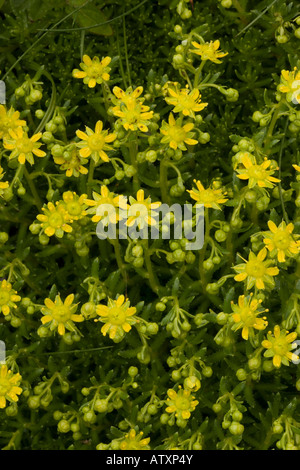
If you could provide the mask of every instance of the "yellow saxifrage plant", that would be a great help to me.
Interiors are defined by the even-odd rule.
[[[0,418],[6,431],[0,432],[0,449],[108,450],[117,451],[179,451],[300,449],[298,393],[300,389],[298,338],[300,331],[299,235],[300,227],[299,104],[300,18],[294,1],[287,7],[280,1],[256,15],[246,2],[216,1],[193,1],[126,2],[128,7],[118,13],[121,3],[111,0],[107,6],[72,1],[47,9],[51,26],[32,43],[30,39],[46,26],[29,1],[16,15],[12,2],[0,2],[3,32],[0,36],[0,101],[0,133]]]

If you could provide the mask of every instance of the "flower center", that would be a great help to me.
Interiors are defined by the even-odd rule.
[[[99,63],[95,63],[88,68],[87,73],[90,78],[95,78],[95,79],[102,75],[103,71],[103,66]]]
[[[201,192],[201,197],[203,201],[203,202],[207,202],[207,203],[215,201],[216,198],[215,195],[214,191],[210,189],[204,190],[206,191]]]
[[[90,136],[88,140],[88,146],[89,146],[91,150],[100,150],[103,148],[105,141],[103,135],[99,134],[95,134],[91,136]]]
[[[253,326],[253,325],[256,321],[256,317],[255,315],[250,308],[246,307],[247,308],[243,308],[240,312],[240,316],[243,323],[247,326]]]
[[[196,104],[194,100],[189,96],[185,95],[178,97],[179,104],[180,103],[184,108],[188,109],[192,109],[195,105]]]
[[[288,248],[290,244],[290,235],[282,231],[279,231],[275,234],[274,235],[273,239],[276,247],[284,250],[288,249]]]
[[[188,398],[187,398],[180,397],[175,400],[175,405],[177,409],[184,410],[188,410],[190,407],[190,402]]]
[[[284,337],[283,338],[279,338],[274,342],[273,347],[275,354],[277,354],[283,356],[288,350],[288,346]]]
[[[61,227],[63,223],[63,217],[57,212],[54,213],[49,216],[49,217],[48,221],[49,225],[55,228]]]
[[[78,202],[74,201],[69,203],[68,203],[66,207],[67,207],[67,212],[68,210],[69,214],[76,216],[81,214],[82,208],[81,206]]]
[[[57,320],[59,322],[63,322],[63,323],[70,319],[70,311],[68,307],[64,306],[56,306],[53,310],[52,314],[53,318]]]
[[[178,143],[181,142],[183,142],[186,137],[186,133],[184,129],[179,126],[170,126],[168,132],[169,135],[171,139]]]
[[[33,147],[33,143],[28,138],[22,137],[22,138],[17,140],[16,146],[21,153],[26,153],[24,154],[31,152],[31,151]]]
[[[132,124],[138,122],[138,121],[140,117],[140,110],[136,108],[132,109],[128,109],[125,111],[124,112],[124,116],[127,122]]]
[[[125,322],[126,318],[126,312],[123,310],[117,307],[114,307],[110,310],[108,318],[110,323],[114,325],[121,325]]]
[[[265,171],[260,168],[256,166],[253,166],[248,169],[249,176],[254,179],[257,180],[263,180],[267,178],[267,175]]]
[[[257,260],[252,260],[254,261],[250,261],[247,263],[246,270],[247,274],[255,278],[261,278],[264,276],[266,269],[263,263]]]

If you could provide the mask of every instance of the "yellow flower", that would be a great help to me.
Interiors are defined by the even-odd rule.
[[[121,440],[120,443],[120,450],[149,450],[150,448],[148,445],[149,441],[150,443],[150,438],[143,438],[143,432],[140,432],[138,435],[134,429],[132,429],[125,435],[125,439]]]
[[[268,312],[268,309],[263,310],[259,308],[262,301],[252,297],[252,294],[250,294],[250,298],[246,298],[245,295],[240,295],[238,300],[238,304],[234,304],[232,300],[231,305],[233,312],[232,317],[235,323],[235,325],[231,328],[235,331],[242,328],[242,338],[248,341],[249,335],[253,334],[253,329],[261,330],[265,329],[268,324],[266,317],[260,318],[256,317],[262,313]]]
[[[58,157],[54,156],[53,158],[55,163],[59,165],[61,170],[66,171],[66,176],[69,177],[73,176],[78,178],[82,174],[84,175],[88,173],[88,169],[83,166],[88,160],[81,157],[78,152],[78,150],[76,147],[71,150],[68,159],[63,155]]]
[[[68,191],[63,193],[63,201],[61,204],[69,215],[71,220],[78,220],[84,217],[87,213],[85,210],[86,208],[85,202],[87,195],[85,194],[80,195],[82,196],[77,195],[76,193],[71,191]]]
[[[295,340],[297,336],[297,332],[290,333],[284,330],[280,330],[280,326],[276,325],[274,328],[274,337],[270,330],[267,335],[267,340],[262,340],[262,346],[268,350],[264,354],[265,357],[273,357],[273,363],[275,367],[279,368],[281,365],[281,363],[288,366],[290,361],[298,361],[299,357],[290,351],[297,345],[290,344]]]
[[[190,390],[183,389],[179,386],[178,392],[172,389],[168,389],[167,394],[169,398],[166,401],[167,406],[166,411],[168,413],[175,413],[176,418],[186,419],[190,418],[191,414],[195,409],[199,402],[192,396]]]
[[[204,187],[200,181],[194,180],[194,182],[198,189],[187,190],[189,193],[192,199],[196,200],[198,204],[203,204],[204,207],[216,209],[221,210],[220,204],[225,203],[228,199],[224,197],[227,193],[220,189],[215,189],[214,187],[210,187],[206,189]]]
[[[116,134],[113,133],[109,134],[107,130],[103,131],[103,124],[100,120],[96,122],[95,131],[86,126],[86,133],[80,130],[76,130],[76,135],[83,141],[76,144],[80,149],[79,153],[81,157],[86,158],[91,156],[96,163],[101,159],[105,162],[109,162],[109,158],[105,150],[110,150],[114,147],[107,145],[112,142],[116,139]]]
[[[59,238],[63,237],[64,232],[70,233],[72,231],[72,227],[66,222],[73,222],[70,220],[70,216],[62,204],[57,201],[55,206],[52,202],[48,202],[46,207],[42,208],[43,214],[38,214],[37,219],[41,222],[41,226],[46,235],[49,237],[53,236],[54,234]]]
[[[294,229],[294,225],[290,222],[287,226],[283,220],[277,228],[275,223],[271,221],[268,221],[269,232],[263,232],[266,238],[263,240],[267,248],[271,252],[271,256],[276,255],[279,262],[285,262],[285,256],[292,257],[299,253],[300,247],[300,240],[294,240],[300,236],[296,235],[291,235]]]
[[[114,101],[116,105],[113,109],[114,115],[120,118],[120,122],[127,131],[130,130],[135,131],[139,130],[143,132],[148,132],[149,120],[153,118],[153,113],[148,106],[143,105],[144,98],[139,98],[143,91],[143,87],[139,86],[133,92],[131,87],[125,91],[124,91],[118,87],[113,87],[113,92],[118,99]]]
[[[201,59],[205,61],[209,60],[215,63],[220,63],[222,62],[218,59],[227,55],[229,53],[225,53],[218,50],[220,46],[220,42],[221,41],[218,40],[214,41],[210,41],[209,43],[201,44],[200,44],[195,41],[192,42],[192,44],[196,49],[191,50],[191,52],[201,56]]]
[[[55,330],[57,328],[59,334],[64,335],[66,329],[70,331],[74,331],[76,330],[75,326],[73,322],[80,322],[84,321],[84,317],[81,315],[75,314],[78,306],[77,304],[73,304],[74,294],[69,294],[66,298],[64,302],[61,300],[60,295],[56,295],[54,303],[51,299],[47,298],[44,301],[45,307],[41,307],[41,311],[44,316],[40,319],[43,325],[48,324],[51,331]]]
[[[155,210],[161,205],[161,202],[157,202],[151,203],[151,197],[144,198],[144,190],[140,189],[137,193],[136,199],[131,196],[129,197],[130,207],[128,211],[128,218],[125,224],[130,227],[136,224],[141,229],[149,225],[156,225],[157,223]]]
[[[166,97],[165,100],[168,104],[174,106],[173,113],[181,113],[185,116],[188,116],[195,119],[195,113],[199,112],[205,108],[209,103],[201,103],[201,97],[200,93],[198,89],[193,89],[191,92],[188,88],[182,89],[179,91],[170,87],[168,90],[170,97]]]
[[[269,267],[273,260],[265,260],[267,254],[267,250],[265,247],[256,255],[250,250],[248,261],[241,258],[246,262],[233,267],[238,274],[233,279],[239,282],[242,281],[247,280],[247,285],[246,289],[249,290],[254,286],[258,289],[265,289],[265,283],[270,287],[274,288],[274,281],[273,277],[279,274],[279,269],[276,267]]]
[[[92,194],[93,196],[93,200],[85,199],[85,204],[92,207],[85,212],[88,214],[94,214],[91,220],[96,223],[101,220],[105,223],[111,223],[115,224],[122,219],[122,210],[126,210],[128,206],[127,203],[127,198],[121,195],[116,195],[108,190],[107,186],[102,185],[100,189],[100,194],[94,191]],[[105,211],[108,210],[107,216],[100,211],[101,206],[105,205]]]
[[[113,93],[117,99],[118,100],[114,99],[114,103],[118,106],[121,104],[128,105],[135,105],[137,102],[141,104],[144,102],[144,98],[139,98],[143,91],[143,87],[141,86],[138,87],[133,90],[131,86],[125,91],[120,88],[121,87],[114,86],[113,90]]]
[[[278,86],[278,90],[282,93],[285,93],[287,101],[295,103],[295,104],[300,103],[300,71],[297,70],[296,66],[293,71],[283,70],[281,72],[281,82]]]
[[[125,299],[124,295],[120,295],[116,300],[108,299],[108,305],[97,305],[96,309],[96,313],[100,316],[100,320],[93,320],[96,321],[100,321],[104,323],[101,329],[101,332],[105,337],[108,332],[110,338],[117,342],[122,341],[124,334],[130,331],[132,326],[139,320],[134,316],[136,312],[136,307],[130,307],[130,303],[128,299]]]
[[[5,149],[12,150],[11,154],[9,156],[9,160],[18,157],[19,163],[24,164],[26,160],[32,165],[34,162],[33,154],[39,157],[43,157],[47,154],[38,148],[43,144],[36,142],[41,138],[42,134],[41,132],[36,134],[29,138],[26,132],[24,132],[22,128],[18,127],[14,131],[10,130],[9,131],[10,138],[5,138],[3,144]]]
[[[101,83],[109,80],[110,76],[108,72],[110,72],[111,68],[107,66],[111,63],[111,58],[107,56],[100,61],[96,55],[92,60],[88,55],[83,55],[83,62],[79,63],[82,70],[81,72],[78,68],[73,70],[73,77],[83,79],[84,84],[87,84],[90,89]]]
[[[1,181],[4,176],[4,171],[2,167],[0,167],[0,195],[2,195],[3,190],[7,189],[9,187],[9,183],[8,181],[4,182],[1,182]]]
[[[253,162],[247,154],[242,157],[242,162],[245,168],[235,170],[239,173],[238,178],[245,180],[249,180],[248,183],[249,188],[252,188],[257,185],[262,188],[267,187],[272,188],[276,182],[280,182],[280,179],[271,176],[275,170],[267,170],[271,163],[271,161],[266,158],[262,164],[253,163]]]
[[[6,106],[0,105],[0,139],[8,138],[10,137],[9,132],[9,130],[15,130],[16,128],[26,126],[26,121],[24,120],[19,120],[20,114],[17,110],[16,112],[12,107],[7,111],[5,107]]]
[[[164,143],[168,143],[170,147],[175,150],[178,148],[182,150],[187,150],[185,144],[190,145],[195,145],[199,142],[191,137],[193,137],[193,132],[189,132],[194,128],[194,124],[190,122],[182,126],[180,118],[176,120],[171,112],[169,115],[168,124],[164,121],[162,122],[162,126],[160,130],[164,137],[162,137],[161,142]]]
[[[1,409],[5,408],[7,399],[10,402],[18,402],[18,395],[22,394],[22,389],[19,385],[21,381],[22,377],[19,373],[14,374],[10,369],[9,371],[6,364],[0,364],[0,407]]]
[[[296,171],[300,172],[300,166],[296,164],[291,165],[293,166]]]
[[[4,278],[1,282],[0,287],[0,312],[2,312],[4,316],[8,315],[10,313],[11,309],[16,309],[17,307],[16,303],[14,302],[18,302],[22,299],[12,287],[11,283],[7,282]]]

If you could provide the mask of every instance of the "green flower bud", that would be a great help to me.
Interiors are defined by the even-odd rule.
[[[140,268],[142,267],[144,263],[144,259],[141,257],[139,258],[135,258],[132,262],[133,266],[136,268]]]
[[[95,402],[94,407],[95,411],[100,412],[98,413],[103,413],[107,412],[108,408],[108,403],[106,399],[97,399]]]
[[[247,372],[245,371],[246,370],[241,368],[236,371],[236,376],[239,381],[245,381],[247,377]]]
[[[24,97],[25,95],[25,91],[23,87],[19,87],[17,88],[16,88],[14,92],[16,97],[19,98]]]
[[[45,130],[48,132],[52,133],[52,134],[56,132],[57,130],[57,126],[53,121],[49,121],[45,126]]]
[[[178,382],[181,378],[181,374],[180,370],[173,370],[171,374],[172,379],[176,382],[177,380]]]
[[[208,259],[203,261],[203,266],[204,270],[209,271],[214,268],[214,264],[211,259]]]
[[[220,243],[226,240],[227,236],[227,235],[223,230],[219,229],[220,230],[216,230],[215,235],[215,239]]]
[[[134,377],[138,374],[138,368],[133,366],[132,366],[130,367],[129,367],[128,371],[128,375],[133,378]]]
[[[157,152],[153,150],[150,150],[146,152],[146,160],[152,163],[154,163],[157,159]]]
[[[265,116],[259,111],[255,111],[252,116],[252,120],[255,122],[260,122],[260,120]]]
[[[30,409],[35,409],[39,408],[40,404],[40,398],[37,396],[30,396],[27,401],[27,403]]]
[[[53,413],[53,418],[57,421],[61,420],[61,419],[63,415],[63,413],[59,410],[55,410]]]
[[[173,63],[176,65],[182,65],[184,62],[184,58],[182,54],[175,54],[173,57]]]
[[[41,338],[45,338],[49,336],[49,331],[47,327],[41,326],[40,326],[37,331],[37,333]]]
[[[244,430],[244,426],[238,422],[233,421],[230,426],[229,429],[230,432],[234,435],[239,435],[243,434]]]
[[[62,433],[66,433],[70,431],[70,422],[65,419],[63,419],[59,421],[57,427],[58,431]]]
[[[166,308],[166,305],[162,302],[158,302],[155,307],[157,311],[163,312]]]
[[[47,131],[45,131],[42,136],[41,139],[44,143],[49,143],[53,142],[54,138],[53,134],[51,132]]]
[[[167,424],[169,419],[169,415],[165,413],[163,413],[160,417],[160,422],[163,424]]]
[[[232,415],[232,417],[233,421],[238,422],[239,422],[243,419],[243,415],[239,410],[235,410]]]
[[[151,335],[153,335],[157,334],[159,328],[157,323],[152,322],[147,325],[147,333]]]
[[[176,26],[175,24],[174,31],[176,34],[181,34],[182,32],[182,28],[181,26],[177,24]]]
[[[227,101],[232,102],[236,102],[238,100],[239,96],[239,95],[238,91],[232,88],[228,88],[226,92],[226,97]]]
[[[213,404],[212,409],[216,414],[220,412],[222,410],[222,406],[218,403],[214,403],[216,404]]]
[[[213,373],[213,371],[211,367],[207,366],[203,368],[202,371],[203,375],[206,377],[211,377]]]
[[[88,423],[92,424],[96,422],[97,418],[96,415],[93,410],[90,410],[83,415],[83,420]]]
[[[213,295],[214,295],[218,294],[219,290],[219,285],[216,283],[209,283],[208,285],[207,283],[206,289],[207,293]]]

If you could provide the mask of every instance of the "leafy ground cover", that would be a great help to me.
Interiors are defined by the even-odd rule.
[[[300,282],[299,248],[300,166],[299,143],[300,119],[300,14],[297,2],[237,0],[113,0],[40,2],[36,0],[0,0],[1,35],[0,176],[0,347],[0,444],[2,449],[109,450],[169,449],[216,450],[300,450],[299,389]],[[197,207],[204,206],[204,242],[202,248],[190,249],[186,236],[163,237],[167,226],[179,222],[172,211],[159,220],[153,217],[162,204],[193,205],[192,228],[197,225]],[[99,222],[115,228],[118,236],[122,220],[126,227],[158,228],[159,238],[99,238]],[[102,212],[108,203],[113,212]],[[143,211],[133,212],[138,203]]]

